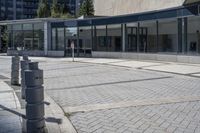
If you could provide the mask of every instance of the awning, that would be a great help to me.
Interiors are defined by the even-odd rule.
[[[190,4],[198,2],[200,2],[200,0],[185,0],[184,4]]]

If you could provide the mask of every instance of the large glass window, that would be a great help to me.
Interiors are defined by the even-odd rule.
[[[13,40],[14,42],[13,37],[13,32],[12,28],[13,26],[12,25],[8,25],[7,27],[8,31],[8,48],[10,49],[14,49]]]
[[[9,47],[13,48],[11,49],[24,50],[43,50],[44,48],[44,28],[43,23],[37,23],[33,24],[17,24],[8,26],[9,32]]]
[[[186,47],[188,54],[200,54],[200,26],[199,21],[200,23],[200,17],[189,17],[188,20],[188,24],[187,28],[188,26],[187,30],[188,32],[187,36],[188,34],[187,39],[187,45]]]
[[[63,28],[52,28],[52,43],[51,50],[59,51],[63,51],[64,50],[65,40],[65,35],[64,37],[65,33],[65,29]]]
[[[178,49],[177,50],[178,44],[178,31],[177,20],[176,18],[172,20],[160,20],[159,23],[159,44],[158,48],[159,52],[174,52],[176,53]]]
[[[33,46],[33,50],[44,50],[44,27],[43,23],[37,23],[33,25],[34,27],[34,33]]]
[[[137,50],[137,23],[130,23],[126,25],[126,42],[125,51],[130,52],[136,52]]]
[[[91,26],[87,27],[79,27],[79,48],[80,48],[79,50],[80,54],[85,54],[83,55],[89,54],[91,53],[92,43],[92,33]]]
[[[139,52],[146,52],[147,50],[147,28],[145,27],[140,27],[139,30]]]
[[[156,52],[157,50],[157,34],[156,23],[155,21],[153,22],[140,22],[140,52]]]
[[[98,51],[114,51],[119,52],[117,51],[122,51],[122,28],[121,24],[116,24],[118,25],[111,25],[95,26],[94,29],[94,34],[93,32],[94,38],[94,43],[93,50]]]
[[[121,24],[117,24],[119,25],[107,25],[107,41],[108,51],[113,51],[117,52],[122,51],[122,29]]]
[[[33,48],[33,24],[23,24],[24,38],[24,49],[27,50],[32,50]]]
[[[95,32],[94,35],[95,49],[93,50],[100,51],[108,51],[107,38],[106,39],[107,34],[106,29],[107,26],[103,25],[105,26],[96,26],[94,32]]]
[[[57,44],[57,50],[63,51],[64,49],[64,28],[57,28],[57,42],[58,46]]]
[[[78,48],[77,37],[77,28],[75,27],[69,27],[65,28],[65,36],[66,40],[65,41],[66,44],[65,45],[66,54],[71,54],[71,44],[73,41],[75,50],[76,54],[78,51],[77,52]]]
[[[57,44],[56,39],[57,41],[56,37],[57,39],[56,34],[57,30],[56,32],[57,29],[56,28],[52,28],[52,32],[51,36],[52,34],[51,40],[52,38],[51,43],[52,43],[50,51],[51,50],[56,50],[56,46]]]
[[[20,24],[16,24],[18,25],[14,25],[13,28],[13,36],[14,42],[13,40],[14,45],[14,49],[22,50],[23,48],[23,36],[22,25]]]

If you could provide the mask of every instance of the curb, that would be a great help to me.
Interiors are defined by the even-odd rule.
[[[59,129],[60,133],[77,133],[77,132],[68,118],[65,116],[63,111],[59,105],[51,98],[45,93],[44,96],[45,94],[45,101],[50,103],[50,105],[45,105],[45,115],[46,113],[45,117],[47,120],[48,121],[48,119],[54,120],[53,121],[55,122],[47,122],[46,121],[47,130],[48,128],[48,133],[57,133]],[[57,130],[54,129],[56,128]],[[58,122],[56,122],[54,121],[56,121]]]

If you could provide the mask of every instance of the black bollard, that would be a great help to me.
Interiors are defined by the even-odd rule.
[[[30,62],[29,65],[29,70],[25,70],[25,82],[26,88],[25,92],[27,105],[26,103],[26,127],[27,133],[46,133],[45,122],[44,114],[45,116],[44,105],[44,89],[42,85],[43,83],[43,70],[40,70],[38,67],[38,62]]]

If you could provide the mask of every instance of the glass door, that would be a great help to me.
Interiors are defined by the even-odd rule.
[[[144,27],[140,28],[140,29],[139,32],[140,30],[139,36],[139,40],[140,42],[139,45],[140,43],[139,47],[139,51],[142,52],[146,52],[147,50],[147,28],[142,28]]]
[[[128,44],[127,51],[130,52],[136,52],[137,50],[137,28],[135,27],[128,27]]]
[[[75,54],[73,55],[78,56],[78,49],[79,49],[77,45],[77,28],[75,27],[69,27],[65,29],[65,42],[64,40],[65,44],[64,43],[65,51],[65,56],[70,57],[72,56],[72,44],[75,46],[73,46],[74,48],[74,52]]]

